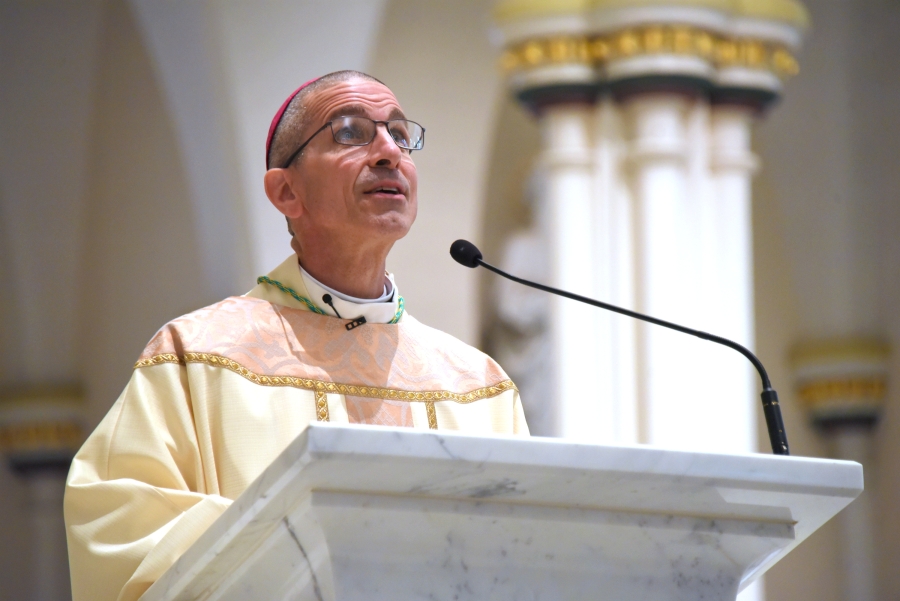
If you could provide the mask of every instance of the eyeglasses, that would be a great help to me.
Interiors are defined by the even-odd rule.
[[[351,146],[364,146],[370,144],[376,137],[378,124],[384,124],[393,141],[402,149],[410,151],[423,149],[424,143],[424,137],[425,129],[418,123],[404,119],[396,119],[385,121],[378,121],[360,116],[343,116],[326,123],[314,133],[287,159],[281,168],[288,168],[304,148],[311,142],[314,137],[327,128],[331,128],[334,141],[339,144]]]

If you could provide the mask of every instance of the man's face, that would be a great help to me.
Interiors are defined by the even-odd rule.
[[[304,207],[298,224],[304,232],[314,232],[313,238],[349,241],[364,247],[374,244],[392,243],[405,236],[415,219],[417,211],[417,177],[416,168],[408,152],[398,147],[383,124],[378,124],[375,139],[367,146],[348,146],[335,143],[330,127],[316,135],[291,167],[293,186]],[[304,140],[326,123],[339,116],[360,115],[375,120],[386,120],[405,117],[394,94],[385,86],[376,82],[357,79],[338,83],[312,93],[307,102],[306,126],[298,139]]]

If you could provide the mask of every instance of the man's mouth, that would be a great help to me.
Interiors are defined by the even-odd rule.
[[[400,186],[380,185],[366,192],[366,194],[375,194],[396,195],[400,195],[405,194]]]

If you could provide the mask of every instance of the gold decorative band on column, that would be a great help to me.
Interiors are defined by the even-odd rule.
[[[327,393],[322,390],[316,390],[315,395],[316,413],[317,421],[325,422],[329,422],[329,413],[327,399]]]
[[[887,362],[890,352],[889,346],[881,341],[862,339],[838,339],[803,344],[793,348],[792,357],[799,400],[809,413],[815,423],[826,425],[857,424],[861,423],[874,424],[878,419],[886,397],[887,381]]]
[[[772,71],[781,77],[793,76],[799,72],[799,66],[792,53],[783,45],[755,39],[727,37],[695,27],[676,25],[654,25],[595,36],[567,35],[528,40],[507,48],[500,59],[501,68],[506,72],[531,69],[546,66],[570,64],[587,64],[599,66],[610,61],[644,55],[667,54],[697,57],[709,61],[718,68],[739,67]]]
[[[521,68],[531,68],[549,64],[562,64],[571,63],[590,64],[596,61],[592,53],[592,49],[587,38],[579,36],[556,36],[550,38],[534,40],[530,40],[506,50],[501,57],[501,68],[505,71],[510,71]]]
[[[67,470],[73,456],[84,441],[84,433],[81,416],[84,400],[81,386],[75,383],[67,385],[35,383],[27,386],[0,390],[0,449],[13,469],[22,474],[49,469],[58,470]]]
[[[433,401],[427,401],[425,404],[426,412],[428,420],[429,429],[436,430],[438,429],[435,405]]]
[[[818,407],[836,402],[848,405],[865,405],[880,404],[886,392],[886,382],[884,378],[847,378],[838,380],[813,381],[800,386],[798,390],[798,395],[802,403],[810,407]]]
[[[80,425],[69,422],[25,422],[21,423],[14,423],[0,424],[0,451],[7,453],[14,453],[55,450],[76,450],[82,443],[84,439]]]

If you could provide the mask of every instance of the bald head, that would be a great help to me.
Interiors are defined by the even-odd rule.
[[[309,99],[317,92],[343,82],[354,80],[364,80],[384,84],[377,79],[367,74],[352,70],[344,70],[327,74],[315,80],[300,90],[288,105],[274,131],[267,159],[268,168],[280,168],[301,143],[303,132],[309,127],[307,109]]]

